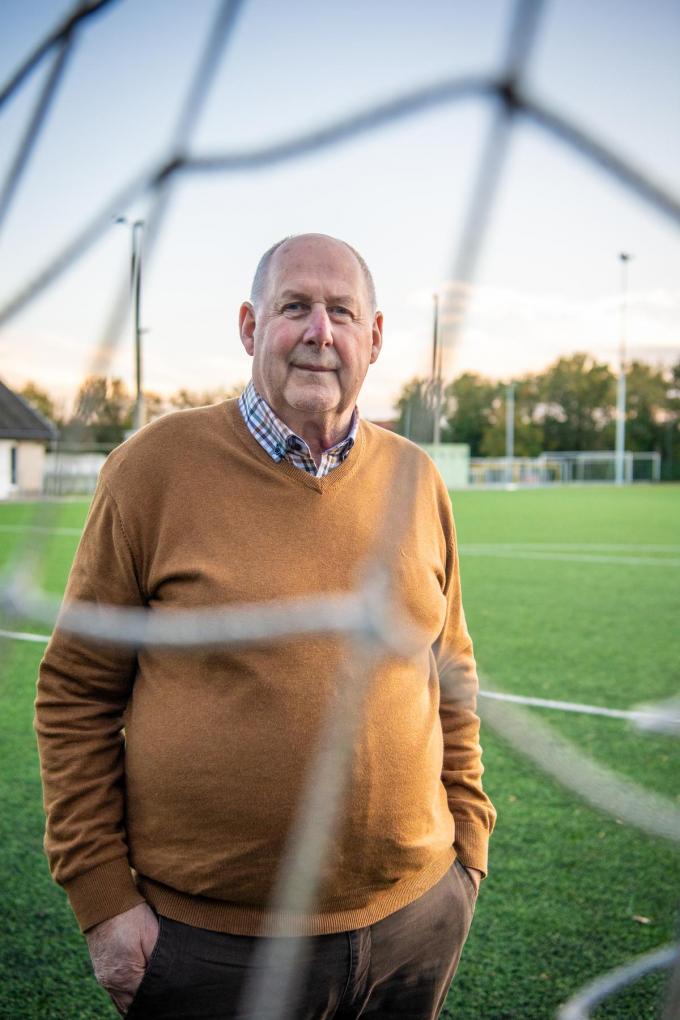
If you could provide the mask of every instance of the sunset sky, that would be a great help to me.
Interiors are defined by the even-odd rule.
[[[321,231],[343,237],[361,251],[373,269],[385,322],[385,347],[365,386],[359,406],[369,416],[388,417],[404,381],[430,369],[432,293],[450,281],[463,220],[492,108],[487,100],[473,99],[436,108],[287,164],[251,172],[186,176],[177,182],[158,247],[144,267],[145,386],[166,393],[182,387],[210,389],[248,380],[251,365],[237,338],[237,313],[261,251],[290,232]],[[615,366],[620,339],[620,251],[630,252],[628,333],[630,356],[668,365],[680,359],[680,229],[572,150],[519,119],[481,250],[469,316],[446,367],[448,377],[469,369],[503,380],[543,367],[560,355],[584,349]],[[302,0],[245,2],[191,142],[192,153],[237,151],[282,140],[399,93],[451,76],[497,72],[513,5],[505,0],[350,0],[338,5]],[[118,0],[86,24],[0,237],[0,305],[6,301],[110,196],[164,151],[195,64],[218,7],[214,0]],[[527,78],[527,89],[611,146],[668,189],[680,191],[680,6],[672,0],[556,0],[546,5]],[[13,387],[32,379],[61,398],[71,396],[88,372],[116,290],[128,269],[130,229],[114,223],[81,260],[0,332],[0,378]],[[72,5],[61,0],[4,0],[0,10],[0,83]],[[5,174],[49,65],[45,63],[0,111],[0,174]],[[132,385],[131,332],[124,329],[111,369]],[[144,217],[142,202],[119,213]]]

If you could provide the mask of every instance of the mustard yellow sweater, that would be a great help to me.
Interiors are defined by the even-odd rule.
[[[311,915],[291,917],[286,930],[302,934],[330,933],[370,925],[419,897],[441,878],[458,853],[463,863],[486,871],[486,845],[496,814],[482,789],[474,658],[462,610],[455,536],[448,493],[429,459],[414,445],[363,421],[348,459],[323,479],[270,459],[249,433],[234,402],[167,415],[111,453],[101,476],[68,582],[67,599],[163,609],[216,606],[351,590],[375,548],[390,504],[405,485],[413,489],[397,545],[389,551],[403,606],[426,637],[414,658],[383,657],[367,686],[333,845],[324,866],[316,908]],[[35,709],[47,819],[46,848],[54,878],[65,888],[83,930],[146,899],[159,912],[184,923],[237,934],[268,934],[277,920],[269,906],[274,880],[323,722],[337,701],[344,645],[338,637],[316,636],[217,650],[130,652],[77,638],[56,628],[41,665]]]

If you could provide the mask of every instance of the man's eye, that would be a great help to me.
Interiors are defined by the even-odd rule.
[[[283,311],[297,312],[301,311],[305,307],[302,302],[287,302],[283,307]]]
[[[330,309],[331,313],[339,316],[346,317],[350,317],[352,313],[350,310],[343,306],[335,306]]]

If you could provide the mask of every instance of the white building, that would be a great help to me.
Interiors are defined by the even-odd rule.
[[[57,439],[57,431],[54,425],[45,418],[26,401],[0,381],[0,500],[16,496],[26,496],[42,494],[46,444]]]

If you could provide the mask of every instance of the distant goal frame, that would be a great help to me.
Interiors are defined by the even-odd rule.
[[[612,451],[560,451],[556,452],[545,452],[534,458],[525,457],[469,458],[469,486],[498,486],[509,485],[525,487],[577,484],[616,484],[616,453]],[[624,457],[623,484],[645,483],[656,483],[661,481],[661,455],[657,452],[634,452],[626,451]]]

